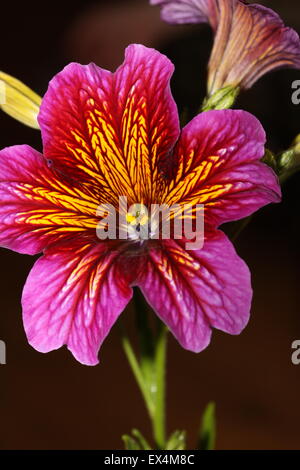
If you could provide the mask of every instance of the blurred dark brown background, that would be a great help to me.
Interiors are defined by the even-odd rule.
[[[291,342],[300,338],[300,303],[299,274],[300,248],[300,174],[292,178],[285,186],[283,204],[262,210],[237,242],[238,253],[248,262],[253,274],[254,298],[251,321],[245,331],[237,338],[215,331],[210,347],[198,356],[185,351],[170,337],[168,367],[168,429],[186,428],[189,436],[188,445],[192,449],[201,413],[209,400],[214,399],[217,404],[218,432],[217,449],[300,449],[300,367],[291,364]],[[7,365],[0,365],[0,449],[122,449],[120,435],[137,426],[149,437],[149,425],[143,404],[122,352],[115,327],[102,348],[100,365],[92,368],[79,365],[65,349],[44,355],[33,350],[27,343],[22,324],[20,300],[23,283],[35,259],[1,249],[0,316],[0,338],[7,343]],[[181,110],[188,106],[193,112],[203,98],[205,87],[205,66],[211,46],[211,33],[207,26],[173,27],[160,22],[158,9],[149,6],[147,0],[95,1],[52,1],[44,5],[29,0],[23,3],[6,2],[1,6],[0,53],[0,69],[19,78],[41,94],[45,92],[49,79],[71,60],[86,63],[93,61],[105,68],[114,69],[122,60],[124,47],[133,42],[141,42],[168,54],[177,66],[171,89]],[[300,71],[280,71],[263,78],[239,100],[238,106],[247,109],[259,117],[270,136],[269,147],[278,151],[287,147],[295,135],[300,132],[300,108],[291,104],[291,82],[300,78]],[[25,143],[41,149],[39,133],[23,126],[1,112],[0,117],[0,147]],[[300,31],[300,8],[298,0],[280,1],[263,2],[278,11],[287,23]],[[124,315],[132,329],[133,315],[130,306]]]

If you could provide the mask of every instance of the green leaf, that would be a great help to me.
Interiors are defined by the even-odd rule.
[[[132,431],[132,435],[136,438],[138,442],[141,447],[141,449],[146,450],[151,450],[151,448],[148,442],[147,441],[138,429],[133,429]]]
[[[170,437],[168,441],[166,446],[166,450],[185,450],[186,446],[186,433],[187,432],[183,431],[176,430]]]
[[[207,406],[202,417],[202,422],[199,435],[198,449],[203,450],[213,450],[215,446],[216,434],[216,430],[215,407],[215,402],[210,402]]]
[[[128,435],[123,435],[122,438],[126,450],[141,450],[141,448],[139,444],[135,439]]]

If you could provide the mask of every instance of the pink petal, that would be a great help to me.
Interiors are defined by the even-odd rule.
[[[136,193],[143,201],[152,199],[156,193],[159,179],[157,175],[159,164],[166,160],[175,143],[179,134],[179,126],[177,108],[170,92],[169,83],[174,67],[166,57],[153,49],[149,49],[141,45],[132,45],[127,48],[124,62],[114,74],[93,64],[82,66],[78,64],[70,64],[51,81],[41,107],[39,118],[44,145],[45,157],[53,159],[54,167],[84,181],[93,179],[101,188],[103,202],[115,203],[119,194],[126,195],[136,203]]]
[[[177,167],[177,172],[164,202],[170,205],[174,203],[184,203],[204,204],[206,223],[215,227],[225,222],[239,219],[249,215],[261,207],[271,202],[279,202],[281,195],[281,190],[275,172],[260,161],[264,154],[265,133],[259,121],[253,116],[245,111],[233,110],[209,111],[196,116],[183,130],[175,154],[175,163]]]
[[[100,220],[95,216],[98,205],[97,194],[90,192],[77,182],[64,178],[62,174],[57,174],[50,169],[42,155],[28,146],[24,145],[6,148],[0,152],[0,197],[1,201],[0,216],[0,245],[22,253],[35,254],[41,251],[50,244],[59,242],[71,236],[76,236],[89,233],[91,237],[95,238],[97,224]]]
[[[149,257],[143,273],[138,283],[149,304],[153,307],[158,315],[168,326],[181,345],[185,348],[198,353],[209,344],[211,335],[211,328],[214,327],[231,334],[239,334],[247,323],[249,318],[252,294],[249,270],[246,265],[237,255],[232,244],[222,232],[217,231],[208,234],[202,250],[186,251],[182,242],[171,240],[149,252]]]
[[[150,5],[157,5],[162,6],[161,16],[164,21],[175,24],[194,23],[200,23],[209,21],[209,16],[210,1],[204,0],[150,0]]]
[[[99,243],[94,245],[76,246],[72,245],[61,248],[59,252],[52,250],[40,258],[35,264],[25,284],[22,298],[24,327],[30,344],[39,351],[45,353],[59,348],[65,344],[79,362],[88,365],[94,365],[98,363],[98,352],[101,345],[116,320],[132,296],[132,291],[120,270],[118,262],[119,252],[112,250],[107,244]]]

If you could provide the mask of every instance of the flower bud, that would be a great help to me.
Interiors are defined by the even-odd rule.
[[[20,81],[13,77],[5,73],[0,71],[0,108],[9,115],[15,119],[28,126],[39,130],[39,125],[37,120],[42,98]]]

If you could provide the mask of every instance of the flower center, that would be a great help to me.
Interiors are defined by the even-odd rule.
[[[132,205],[129,211],[126,215],[126,221],[128,225],[128,235],[131,240],[146,240],[150,238],[149,229],[150,220],[146,206],[137,203]]]

